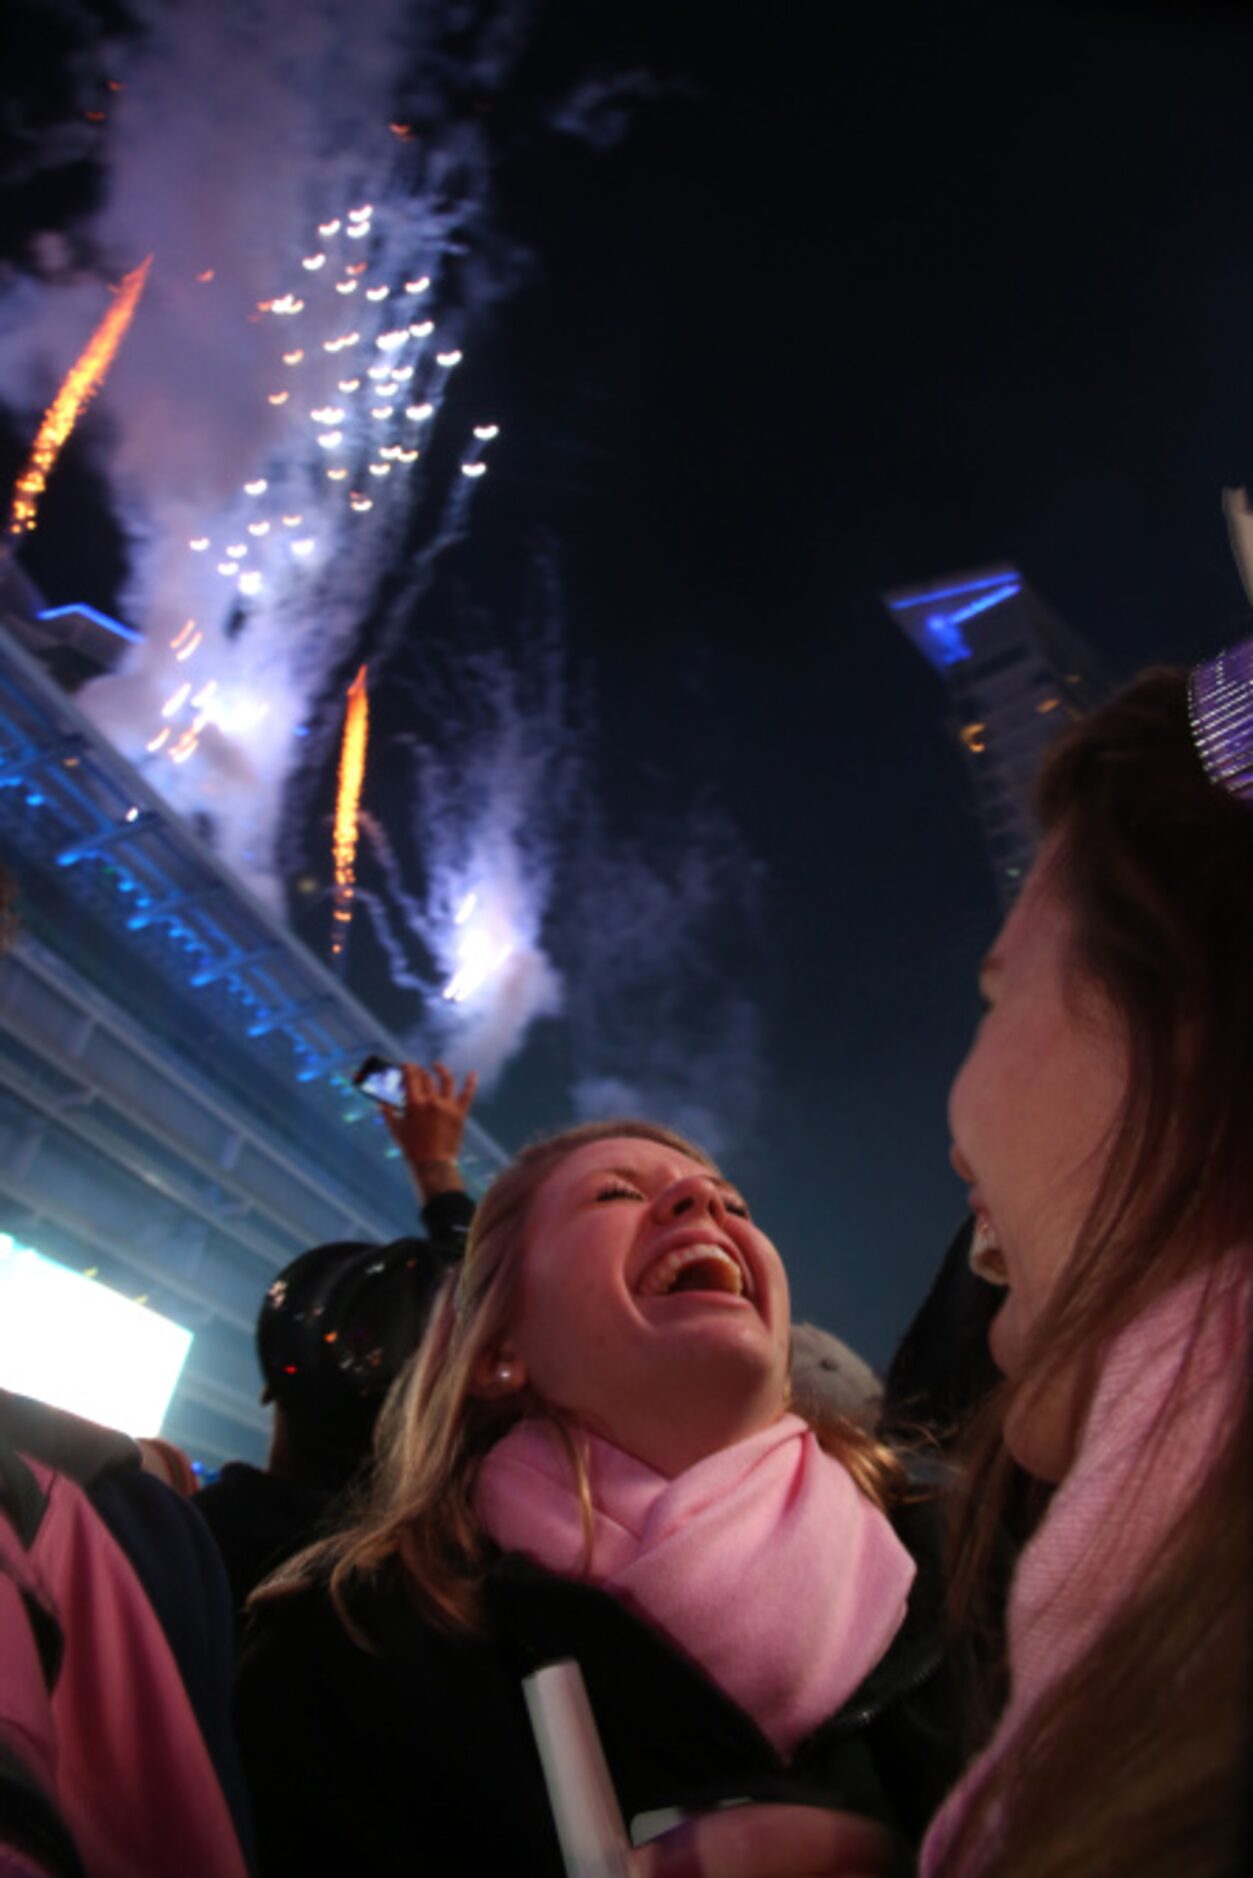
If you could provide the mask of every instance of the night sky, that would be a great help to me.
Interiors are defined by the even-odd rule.
[[[994,895],[961,765],[944,732],[942,688],[882,612],[881,590],[1008,557],[1120,678],[1146,663],[1204,656],[1250,629],[1219,512],[1222,486],[1253,479],[1252,23],[1240,6],[906,4],[777,6],[557,0],[540,11],[508,99],[494,106],[499,226],[531,254],[527,277],[479,346],[458,395],[501,414],[507,433],[436,605],[460,604],[490,623],[516,611],[538,546],[561,568],[566,652],[593,735],[605,828],[698,868],[702,855],[674,831],[699,804],[734,870],[704,969],[655,1015],[680,1053],[729,985],[752,1003],[762,1038],[743,1069],[754,1089],[710,1092],[738,1137],[724,1157],[790,1264],[797,1308],[885,1360],[961,1211],[961,1189],[947,1168],[946,1091],[975,1017],[974,969],[997,924]],[[86,447],[71,457],[27,560],[52,597],[111,604],[121,565]],[[543,1023],[481,1116],[506,1143],[564,1118],[573,1047],[561,1024]],[[532,134],[536,115],[586,73],[629,79],[598,115],[603,143]],[[398,1020],[363,944],[354,988]]]

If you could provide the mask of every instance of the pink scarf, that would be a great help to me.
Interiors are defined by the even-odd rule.
[[[1171,1531],[1204,1476],[1206,1460],[1228,1423],[1248,1362],[1253,1255],[1242,1249],[1227,1258],[1208,1301],[1203,1299],[1204,1273],[1163,1296],[1114,1340],[1104,1363],[1075,1460],[1017,1566],[1006,1620],[1012,1693],[991,1741],[947,1799],[926,1836],[919,1867],[924,1878],[948,1871],[947,1850],[978,1790],[1029,1721],[1035,1704],[1076,1663],[1116,1610],[1122,1595]],[[1181,1388],[1165,1421],[1159,1411],[1177,1382]],[[962,1872],[976,1874],[983,1860],[965,1862]]]
[[[902,1622],[915,1567],[886,1518],[859,1492],[845,1468],[821,1449],[806,1423],[788,1414],[769,1428],[719,1452],[671,1479],[601,1439],[583,1434],[593,1506],[593,1555],[587,1564],[580,1502],[568,1457],[553,1429],[541,1421],[521,1421],[489,1452],[480,1470],[476,1505],[486,1531],[503,1549],[521,1552],[556,1574],[588,1580],[617,1596],[689,1657],[752,1718],[783,1756],[839,1708],[883,1656]]]

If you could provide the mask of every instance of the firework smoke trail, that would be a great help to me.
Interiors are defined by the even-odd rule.
[[[669,1121],[716,1151],[750,1138],[763,1083],[760,1014],[736,983],[753,966],[730,961],[727,951],[756,954],[762,872],[729,822],[706,804],[650,823],[647,839],[623,840],[599,806],[597,719],[586,687],[572,685],[563,650],[559,583],[552,563],[541,563],[539,590],[518,644],[461,657],[434,646],[408,696],[414,730],[398,740],[408,760],[412,826],[386,832],[364,814],[357,897],[397,985],[418,993],[409,1041],[417,1054],[441,1053],[461,1068],[477,1067],[490,1089],[536,1018],[559,1018],[575,1115],[642,1114]]]
[[[360,801],[367,754],[369,722],[366,668],[363,664],[348,691],[342,742],[333,837],[333,855],[335,880],[333,909],[332,958],[342,958],[351,921],[355,879],[355,860],[358,842]]]
[[[465,115],[462,96],[490,97],[506,81],[529,24],[530,6],[509,0],[483,10],[471,29],[453,0],[310,0],[295,23],[288,0],[188,0],[179,8],[138,0],[145,35],[128,48],[110,125],[110,199],[92,234],[101,254],[151,246],[159,255],[133,344],[121,354],[105,395],[112,427],[109,472],[135,550],[125,610],[146,636],[123,670],[84,689],[80,702],[179,808],[207,820],[222,854],[271,901],[278,901],[275,843],[288,777],[331,749],[338,678],[423,491],[430,437],[475,321],[519,276],[519,259],[493,234],[489,214],[490,157],[480,114]],[[69,285],[11,295],[0,382],[15,404],[28,398],[43,335],[77,311],[84,289]],[[478,486],[488,437],[466,435],[453,453],[455,488],[443,507],[455,517]]]
[[[152,259],[150,254],[140,265],[125,276],[115,291],[114,301],[94,331],[87,346],[71,368],[40,424],[27,464],[16,482],[7,532],[14,535],[30,532],[36,527],[38,505],[50,473],[83,408],[102,383],[127,332],[144,289]]]
[[[495,444],[492,410],[431,452],[447,390],[483,318],[521,278],[525,261],[493,228],[485,105],[503,90],[530,28],[528,0],[487,0],[473,12],[452,0],[210,0],[127,0],[142,30],[111,63],[108,203],[88,232],[40,241],[41,277],[9,279],[0,341],[0,396],[34,420],[56,388],[47,360],[72,358],[98,311],[100,284],[150,248],[158,255],[133,329],[100,399],[110,424],[95,437],[134,549],[127,610],[148,639],[126,669],[78,694],[97,720],[183,811],[207,817],[226,860],[276,902],[275,838],[295,856],[310,837],[309,786],[332,756],[345,681],[368,651],[375,676],[407,632],[448,548],[463,538]],[[641,849],[622,847],[585,807],[594,787],[594,735],[568,699],[558,640],[540,633],[516,656],[431,646],[412,704],[414,827],[384,830],[363,811],[355,897],[402,993],[414,999],[414,1042],[497,1076],[538,1017],[563,1013],[578,1106],[664,1113],[713,1145],[744,1115],[726,1104],[759,1088],[753,1012],[715,980],[701,952],[710,932],[743,916],[734,842],[707,822]],[[585,83],[548,120],[557,132],[606,148],[625,133],[624,101],[660,94],[648,73]],[[404,541],[405,573],[379,597],[379,579]],[[435,522],[413,542],[407,536],[417,502]],[[74,273],[74,258],[91,251],[95,271]]]
[[[537,1017],[561,1017],[575,1115],[642,1114],[668,1121],[715,1151],[750,1137],[763,1085],[761,1021],[755,1003],[738,988],[757,958],[764,873],[729,819],[709,802],[667,806],[629,839],[611,825],[602,803],[597,713],[589,679],[572,676],[566,649],[562,580],[552,552],[537,555],[515,642],[469,653],[431,647],[419,683],[408,687],[410,732],[412,822],[405,845],[362,820],[379,881],[371,919],[390,958],[422,959],[426,989],[414,1044],[481,1073],[489,1089]]]
[[[421,1007],[412,1026],[414,1048],[440,1054],[457,1069],[475,1068],[489,1091],[538,1018],[560,1013],[563,981],[549,954],[545,927],[582,758],[570,726],[564,659],[552,619],[523,642],[514,659],[499,647],[462,653],[433,645],[423,665],[421,685],[411,687],[414,730],[393,741],[406,756],[413,824],[395,844],[372,819],[362,816],[362,830],[377,881],[358,895],[390,963],[395,984],[416,978],[422,985]]]

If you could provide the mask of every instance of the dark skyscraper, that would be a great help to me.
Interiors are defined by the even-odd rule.
[[[1002,905],[1012,902],[1036,846],[1030,795],[1043,751],[1060,728],[1096,704],[1110,687],[1095,656],[1038,597],[1013,565],[1003,564],[970,573],[939,578],[882,596],[896,623],[942,679],[948,695],[950,724],[971,775],[979,816]]]

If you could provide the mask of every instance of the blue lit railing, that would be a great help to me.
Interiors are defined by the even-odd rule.
[[[154,971],[180,993],[192,992],[245,1053],[262,1052],[289,1087],[326,1085],[334,1094],[337,1121],[376,1113],[352,1087],[349,1072],[370,1052],[398,1056],[404,1049],[222,864],[116,751],[22,647],[0,630],[0,809],[6,847],[29,892],[49,872],[72,884],[73,897],[131,940],[137,975]],[[507,1157],[489,1135],[472,1123],[467,1132],[468,1157],[487,1175]],[[2,810],[6,796],[18,813]]]
[[[80,603],[43,609],[35,617],[42,622],[78,617],[84,617],[107,632],[129,643],[137,644],[142,643],[142,634],[126,624],[87,604]]]

